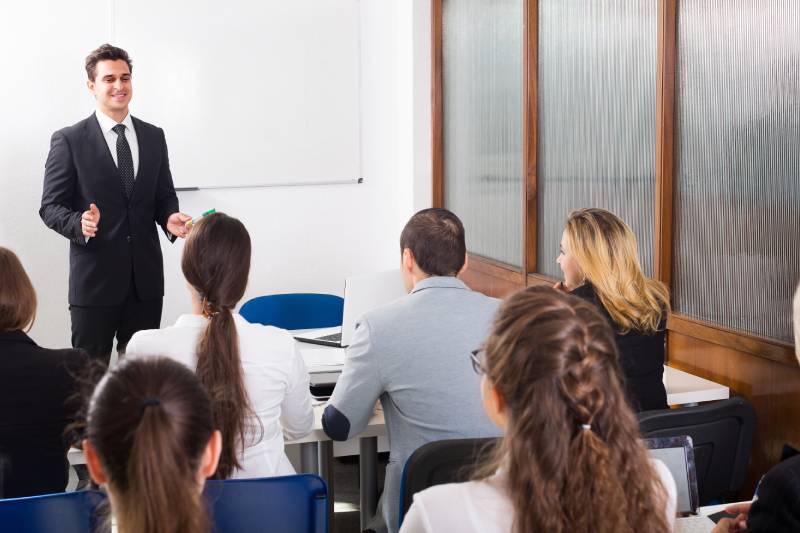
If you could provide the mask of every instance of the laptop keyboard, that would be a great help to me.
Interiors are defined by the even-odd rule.
[[[316,341],[317,340],[336,342],[340,342],[341,340],[341,332],[337,332],[339,333],[336,333],[324,336],[316,337]]]

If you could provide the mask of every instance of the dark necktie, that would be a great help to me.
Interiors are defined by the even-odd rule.
[[[117,165],[121,177],[123,188],[126,198],[130,198],[134,185],[134,169],[132,155],[130,147],[125,135],[125,125],[121,124],[117,124],[113,129],[117,134],[116,148],[117,154]]]

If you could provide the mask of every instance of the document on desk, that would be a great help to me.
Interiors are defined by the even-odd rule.
[[[307,367],[332,366],[343,366],[345,358],[345,352],[344,348],[326,348],[322,349],[314,348],[300,348],[300,352]]]

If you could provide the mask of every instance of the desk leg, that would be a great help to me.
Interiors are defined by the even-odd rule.
[[[360,524],[362,530],[366,529],[368,523],[375,514],[377,502],[377,437],[359,438],[359,463],[360,485]]]
[[[317,474],[319,473],[318,452],[318,443],[314,442],[300,443],[301,463],[301,469],[302,473],[308,473]]]
[[[318,445],[318,456],[319,474],[326,483],[328,491],[328,517],[329,529],[333,530],[334,510],[334,501],[335,503],[334,488],[333,459],[333,441],[321,441]]]

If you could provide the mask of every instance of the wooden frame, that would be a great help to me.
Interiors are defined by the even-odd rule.
[[[443,82],[442,17],[442,0],[431,0],[432,14],[431,48],[432,82],[431,88],[432,108],[432,181],[433,185],[432,198],[432,207],[444,207],[444,145],[443,116]]]
[[[524,0],[524,11],[523,41],[524,45],[523,66],[524,93],[525,97],[523,123],[523,175],[524,179],[523,206],[524,219],[523,238],[523,272],[528,273],[537,271],[538,211],[538,19],[538,0]]]

